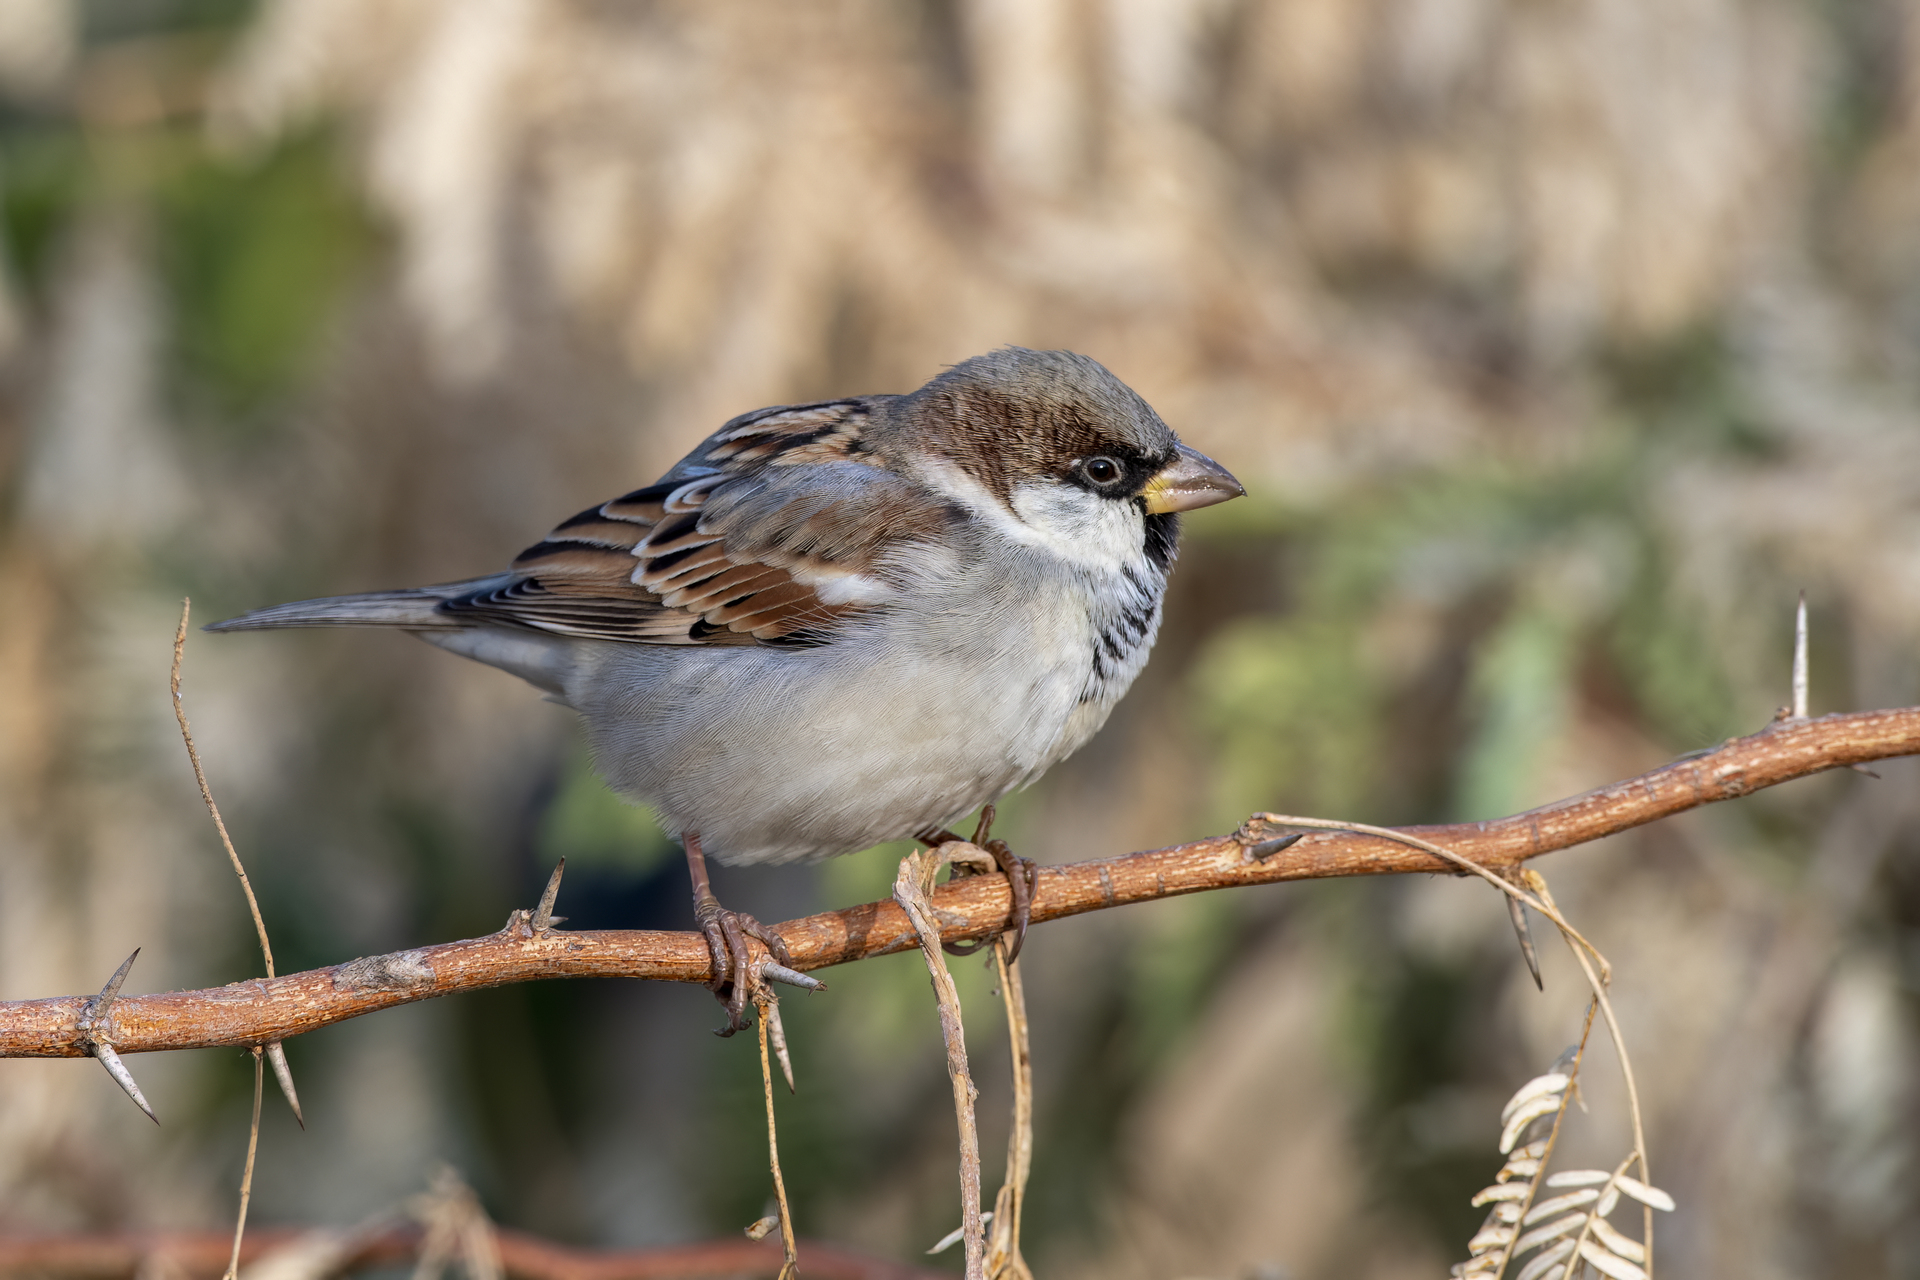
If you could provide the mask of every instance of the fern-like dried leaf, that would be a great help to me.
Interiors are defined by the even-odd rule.
[[[1524,1199],[1531,1192],[1528,1182],[1517,1182],[1498,1183],[1483,1189],[1475,1195],[1470,1203],[1474,1207],[1497,1201],[1511,1201]]]
[[[1642,1243],[1624,1235],[1603,1218],[1597,1216],[1592,1225],[1592,1234],[1615,1253],[1633,1262],[1644,1263],[1646,1259],[1646,1251]]]
[[[1675,1202],[1669,1194],[1659,1188],[1653,1187],[1630,1177],[1622,1175],[1616,1180],[1616,1184],[1622,1192],[1643,1204],[1662,1211],[1671,1212],[1676,1208]]]
[[[1531,1181],[1540,1171],[1540,1160],[1532,1158],[1524,1159],[1516,1155],[1500,1171],[1496,1176],[1496,1182],[1505,1183],[1512,1180]]]
[[[1599,1170],[1570,1170],[1553,1173],[1546,1180],[1546,1185],[1556,1187],[1577,1186],[1590,1186],[1604,1184],[1612,1180],[1614,1174]]]
[[[1528,1081],[1515,1093],[1502,1110],[1501,1118],[1504,1123],[1523,1105],[1538,1097],[1550,1095],[1555,1097],[1554,1109],[1558,1108],[1557,1096],[1566,1089],[1570,1079],[1568,1075],[1558,1072],[1551,1072]]]
[[[1648,1273],[1641,1267],[1604,1249],[1591,1240],[1585,1240],[1579,1246],[1580,1257],[1603,1274],[1615,1280],[1649,1280]]]
[[[1564,1272],[1565,1268],[1558,1265],[1573,1252],[1575,1242],[1568,1238],[1540,1253],[1519,1272],[1515,1280],[1557,1280]]]
[[[1588,1214],[1575,1212],[1519,1236],[1511,1252],[1516,1256],[1560,1237],[1576,1233],[1587,1222]]]
[[[1514,1227],[1501,1225],[1496,1223],[1488,1223],[1467,1243],[1470,1254],[1478,1254],[1489,1250],[1503,1247],[1514,1240],[1516,1232]]]
[[[1526,1214],[1524,1222],[1529,1225],[1543,1220],[1555,1214],[1594,1202],[1599,1199],[1600,1193],[1591,1189],[1584,1189],[1538,1201]]]
[[[1522,1102],[1506,1119],[1498,1150],[1504,1153],[1510,1152],[1527,1126],[1536,1120],[1560,1111],[1562,1099],[1559,1093],[1537,1095]]]

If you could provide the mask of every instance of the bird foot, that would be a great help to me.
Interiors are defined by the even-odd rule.
[[[987,852],[1008,881],[1011,903],[1006,929],[1013,936],[1007,962],[1011,963],[1019,956],[1030,920],[1033,897],[1037,886],[1037,865],[1034,861],[1015,856],[1005,841],[990,838],[990,830],[996,815],[992,804],[983,809],[975,834],[968,843]],[[992,943],[990,936],[980,941],[943,943],[943,949],[956,956],[973,955]],[[965,840],[957,834],[943,828],[920,835],[921,841],[936,849],[945,844]],[[953,865],[952,878],[991,873],[978,871],[970,865],[956,861]]]
[[[710,892],[695,900],[695,920],[709,947],[711,977],[706,985],[728,1012],[728,1026],[715,1033],[725,1038],[749,1026],[745,1010],[768,975],[763,970],[779,967],[781,978],[817,988],[824,986],[793,971],[793,959],[781,937],[749,914],[726,910]],[[756,939],[765,945],[772,958],[772,966],[755,960],[748,939]]]

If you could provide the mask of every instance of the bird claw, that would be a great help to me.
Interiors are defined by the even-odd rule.
[[[988,853],[999,871],[1008,881],[1011,900],[1006,930],[1013,935],[1007,961],[1011,963],[1019,956],[1030,921],[1033,898],[1037,887],[1037,862],[1014,855],[1005,841],[988,838],[996,814],[994,805],[984,806],[974,837],[969,841],[943,828],[919,837],[935,849],[949,843],[967,843]],[[946,953],[958,956],[972,955],[992,944],[992,935],[977,942],[942,942]],[[953,865],[955,878],[976,874],[987,874],[956,860]]]
[[[711,975],[706,985],[728,1012],[728,1026],[715,1033],[725,1038],[751,1025],[746,1016],[747,1006],[767,975],[790,982],[789,974],[804,980],[793,985],[820,984],[793,970],[794,960],[780,936],[749,914],[726,910],[710,892],[696,901],[695,919],[708,944]],[[767,966],[755,961],[748,939],[756,939],[765,945],[774,963]],[[769,975],[767,969],[783,971]]]

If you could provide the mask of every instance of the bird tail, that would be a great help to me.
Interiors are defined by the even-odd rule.
[[[217,632],[324,626],[380,626],[419,630],[459,629],[464,623],[439,609],[444,601],[473,593],[495,584],[494,577],[434,586],[290,602],[255,610],[205,626],[204,631]]]

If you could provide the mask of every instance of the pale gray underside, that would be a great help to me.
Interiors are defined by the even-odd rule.
[[[1063,565],[1043,548],[1006,545],[987,533],[983,542],[916,558],[913,580],[897,603],[853,623],[832,644],[796,649],[750,646],[678,647],[581,640],[497,626],[422,633],[432,643],[522,676],[583,714],[598,770],[619,793],[654,805],[671,831],[698,830],[706,852],[729,864],[786,862],[848,852],[945,824],[1031,781],[1092,736],[1143,664],[1157,627],[1161,573],[1129,563],[1134,581],[1116,581],[1103,569]],[[1100,612],[1137,590],[1147,588],[1150,625],[1117,664],[1109,655],[1096,671]]]

